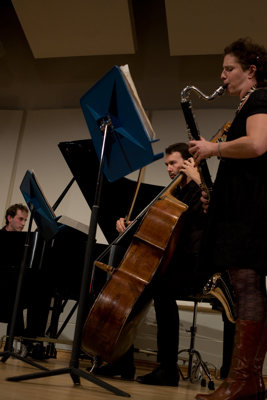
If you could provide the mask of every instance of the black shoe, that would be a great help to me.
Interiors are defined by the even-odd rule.
[[[150,373],[143,376],[138,376],[136,379],[137,382],[150,385],[172,386],[178,386],[179,382],[179,370],[177,369],[173,369],[166,371],[168,370],[163,369],[162,365],[159,365],[155,370]]]
[[[113,366],[110,364],[105,364],[105,365],[98,367],[94,368],[92,372],[96,375],[100,376],[111,377],[118,376],[120,375],[122,379],[131,380],[135,379],[134,378],[135,372],[135,368],[134,364],[129,365],[125,366],[119,366],[115,365]],[[92,369],[90,368],[86,368],[86,371],[90,371]]]
[[[33,342],[29,340],[25,339],[23,340],[22,340],[21,344],[24,345],[27,351],[27,353],[31,353],[33,349]]]
[[[28,352],[27,353],[27,357],[30,357],[34,359],[41,360],[49,359],[49,355],[48,357],[45,353],[46,348],[44,346],[42,342],[39,343],[31,344],[27,346],[26,347]]]

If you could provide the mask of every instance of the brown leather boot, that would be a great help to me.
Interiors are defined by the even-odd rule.
[[[260,340],[257,354],[255,360],[255,365],[254,369],[257,388],[258,394],[258,400],[264,400],[265,398],[265,386],[264,381],[262,375],[262,370],[265,357],[267,350],[267,328],[263,328],[262,335]]]
[[[262,333],[263,327],[263,323],[254,321],[250,321],[237,319],[236,324],[234,347],[230,370],[227,378],[213,394],[197,394],[196,399],[201,400],[257,400],[257,393],[258,393],[254,370],[255,359],[257,352],[259,343]]]

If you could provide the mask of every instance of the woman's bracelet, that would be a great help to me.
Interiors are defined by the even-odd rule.
[[[222,156],[221,158],[220,147],[220,143],[222,142],[218,142],[218,146],[217,150],[218,154],[218,159],[221,161],[226,161],[224,160],[223,160]]]

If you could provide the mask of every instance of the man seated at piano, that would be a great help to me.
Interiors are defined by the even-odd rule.
[[[22,290],[21,309],[19,310],[15,327],[15,335],[18,336],[33,338],[37,336],[44,336],[47,317],[50,305],[50,299],[44,289],[36,283],[36,287],[27,287],[27,281],[24,280]],[[0,316],[0,322],[8,323],[7,328],[7,335],[9,334],[11,321],[16,293],[18,276],[10,275],[6,276],[2,276],[4,284],[4,290],[1,291],[1,299],[6,305]],[[5,215],[5,225],[0,231],[13,232],[22,232],[28,217],[28,208],[19,202],[7,208]],[[23,309],[27,309],[27,328],[24,327],[24,322]],[[28,352],[30,352],[32,348],[32,343],[26,340],[22,343],[26,345]]]
[[[21,232],[24,227],[28,217],[28,208],[21,203],[17,203],[12,205],[6,210],[5,217],[5,226],[0,230],[10,232]],[[6,315],[2,315],[1,320],[3,322],[9,322],[7,328],[7,335],[9,334],[11,317],[12,317],[13,306],[12,303],[10,307],[6,306],[3,312]],[[15,329],[15,335],[22,335],[24,330],[24,326],[23,313],[21,312],[17,319]],[[9,291],[11,297],[15,298],[17,281],[15,278],[12,282],[8,282],[8,286],[11,288],[12,292]]]
[[[199,174],[194,165],[194,161],[188,151],[188,145],[184,143],[176,143],[165,149],[165,164],[170,178],[174,179],[179,173],[183,172],[183,178],[173,194],[178,199],[189,206],[186,212],[186,218],[175,251],[164,278],[155,285],[153,297],[158,329],[157,334],[157,341],[158,351],[157,360],[160,364],[155,370],[146,375],[136,377],[137,381],[144,384],[170,386],[178,386],[179,374],[177,367],[179,338],[179,315],[176,300],[180,300],[199,290],[194,287],[196,283],[191,277],[196,275],[198,251],[205,221],[205,216],[200,199],[201,190],[199,186],[201,182]],[[119,360],[113,365],[107,364],[93,370],[96,375],[109,376],[121,375],[122,378],[134,379],[135,370],[132,346],[130,350]],[[124,218],[120,218],[115,225],[119,234],[125,230]]]

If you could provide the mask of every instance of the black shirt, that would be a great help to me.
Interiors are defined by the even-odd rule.
[[[175,191],[174,196],[182,202],[189,206],[188,210],[186,212],[184,225],[179,239],[178,246],[188,253],[198,253],[203,231],[206,216],[203,211],[202,203],[200,199],[201,195],[201,190],[199,186],[192,180],[181,189],[179,185]]]

